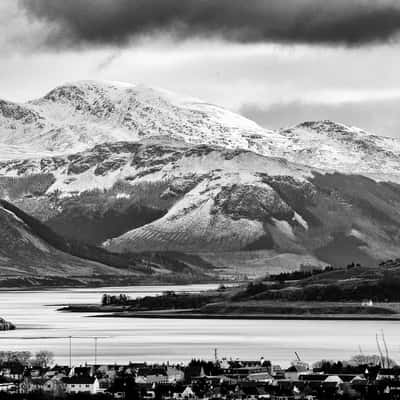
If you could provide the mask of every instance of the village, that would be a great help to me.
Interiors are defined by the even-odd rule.
[[[0,361],[0,398],[30,399],[89,398],[149,400],[198,400],[202,399],[239,400],[269,399],[274,400],[304,399],[308,400],[339,399],[400,399],[400,367],[393,366],[388,360],[364,357],[355,357],[356,362],[349,364],[341,362],[322,361],[311,366],[307,363],[302,361],[297,353],[295,359],[288,368],[283,368],[263,358],[257,360],[219,359],[216,352],[214,361],[193,360],[187,364],[152,364],[131,362],[125,365],[116,365],[88,364],[77,366],[57,365],[48,358],[42,357],[40,363],[31,364],[29,361],[18,358]]]

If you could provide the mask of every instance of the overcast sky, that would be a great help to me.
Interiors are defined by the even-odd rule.
[[[44,95],[50,89],[65,82],[83,79],[105,79],[147,84],[198,97],[242,113],[269,128],[281,127],[312,119],[330,119],[359,126],[378,134],[400,137],[400,39],[400,1],[395,0],[70,0],[0,0],[0,98],[16,101],[23,101]]]

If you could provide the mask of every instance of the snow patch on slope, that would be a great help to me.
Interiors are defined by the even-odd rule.
[[[309,229],[307,221],[305,221],[303,217],[296,212],[295,211],[293,219],[298,223],[306,230],[308,230]]]

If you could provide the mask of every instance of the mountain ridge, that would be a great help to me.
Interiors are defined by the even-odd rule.
[[[371,134],[361,129],[327,120],[303,122],[288,128],[273,130],[265,129],[248,119],[218,106],[187,96],[182,96],[166,90],[119,82],[97,81],[79,81],[59,86],[41,98],[24,103],[0,101],[0,145],[3,160],[40,157],[78,152],[102,143],[120,141],[137,141],[154,136],[165,136],[171,139],[183,140],[188,143],[215,145],[233,149],[240,148],[256,152],[262,155],[280,157],[315,168],[346,173],[359,173],[377,180],[399,182],[400,160],[400,140]]]
[[[305,262],[320,266],[328,264],[343,265],[356,260],[369,265],[398,255],[400,190],[400,140],[376,136],[357,128],[329,121],[309,121],[279,131],[268,131],[241,116],[199,100],[137,85],[85,81],[58,87],[42,98],[19,106],[0,102],[0,145],[3,155],[0,165],[0,196],[37,218],[59,234],[68,238],[75,237],[94,246],[102,245],[114,252],[145,252],[150,251],[191,253],[208,261],[225,259],[235,264],[230,255],[240,253],[238,269],[249,271],[256,263],[263,272],[278,263],[283,270],[294,268]],[[218,267],[229,263],[216,261]]]

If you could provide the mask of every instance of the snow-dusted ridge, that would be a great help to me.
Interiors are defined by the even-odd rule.
[[[42,98],[23,104],[10,103],[4,101],[0,103],[0,144],[3,148],[3,159],[10,159],[11,156],[23,158],[25,153],[35,152],[39,154],[64,154],[85,150],[99,143],[122,141],[136,141],[146,137],[163,135],[173,138],[182,139],[190,143],[202,143],[217,144],[232,148],[250,148],[249,140],[254,136],[266,135],[266,131],[253,122],[220,107],[208,104],[197,99],[181,96],[164,90],[151,88],[140,85],[123,84],[114,82],[81,81],[57,87]]]
[[[363,174],[377,180],[400,182],[400,139],[372,135],[360,129],[329,121],[308,121],[289,128],[273,131],[267,130],[240,115],[192,97],[182,96],[166,90],[119,82],[78,81],[66,84],[53,89],[42,98],[21,104],[0,100],[0,159],[5,160],[48,157],[54,155],[71,154],[89,149],[99,143],[134,142],[150,137],[159,136],[184,141],[191,144],[207,144],[233,149],[239,148],[253,151],[266,156],[282,157],[292,162],[304,164],[314,168],[351,173]]]
[[[400,182],[400,139],[374,135],[356,127],[350,127],[343,124],[325,120],[326,121],[308,121],[287,129],[283,129],[278,132],[286,139],[285,148],[281,148],[280,155],[290,160],[328,170],[362,174],[378,180]]]

